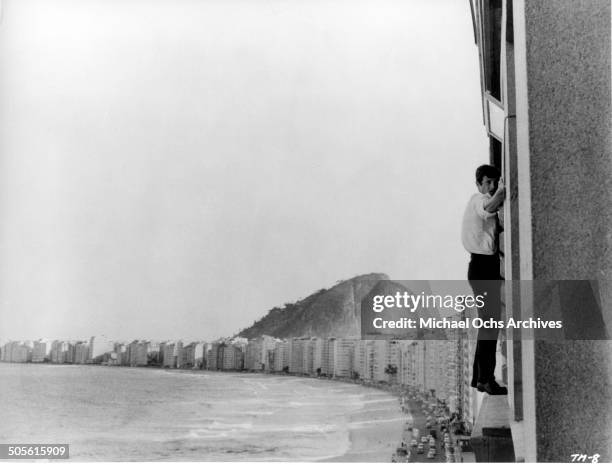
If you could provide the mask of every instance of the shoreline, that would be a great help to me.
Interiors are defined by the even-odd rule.
[[[412,413],[407,414],[402,411],[399,402],[402,394],[397,387],[386,384],[377,384],[342,378],[319,377],[288,373],[269,373],[245,370],[241,371],[207,370],[177,369],[163,368],[167,372],[176,372],[204,374],[220,373],[225,374],[247,374],[251,375],[313,379],[323,382],[351,384],[371,389],[373,393],[382,391],[390,397],[389,401],[397,402],[394,410],[397,414],[397,418],[389,418],[387,412],[375,414],[365,406],[358,411],[351,413],[348,418],[349,445],[346,451],[340,455],[328,456],[322,459],[313,459],[314,463],[391,463],[391,457],[403,439],[405,423],[411,418]],[[380,408],[375,410],[380,412]]]
[[[402,394],[400,389],[396,386],[379,383],[371,383],[345,378],[335,378],[311,376],[288,373],[269,373],[253,371],[194,370],[188,369],[164,369],[170,371],[211,373],[218,372],[222,373],[249,374],[265,376],[290,377],[294,378],[313,379],[330,382],[356,385],[370,389],[374,392],[381,391],[388,395],[391,401],[397,402],[396,406],[397,418],[389,418],[385,413],[376,415],[365,407],[358,411],[350,414],[348,420],[349,444],[348,448],[343,454],[313,461],[317,463],[391,463],[391,457],[403,439],[405,423],[412,417],[412,411],[408,414],[402,411],[399,403]]]
[[[342,455],[330,456],[323,459],[312,460],[316,463],[391,463],[391,457],[403,439],[405,423],[412,417],[412,411],[408,414],[402,411],[399,403],[402,393],[395,385],[369,383],[343,378],[334,378],[310,376],[288,373],[269,373],[253,371],[194,370],[190,369],[167,369],[163,371],[173,372],[200,373],[249,374],[263,376],[290,377],[294,378],[313,379],[330,382],[356,385],[376,391],[382,391],[390,397],[389,401],[397,402],[395,410],[397,414],[397,418],[389,418],[386,412],[374,414],[365,407],[356,412],[351,413],[348,418],[349,447]]]

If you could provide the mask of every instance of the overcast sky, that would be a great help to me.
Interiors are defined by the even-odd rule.
[[[4,0],[0,30],[0,339],[55,337],[76,339],[102,333],[114,338],[209,339],[233,334],[272,308],[361,273],[385,272],[395,279],[465,279],[468,258],[460,243],[460,220],[467,199],[475,190],[472,172],[489,158],[480,104],[478,61],[468,2],[461,0],[73,0]]]

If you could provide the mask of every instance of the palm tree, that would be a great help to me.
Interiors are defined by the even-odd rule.
[[[397,366],[390,364],[388,364],[384,371],[385,373],[389,375],[389,382],[390,384],[394,383],[395,380],[397,375],[397,370],[398,372]]]

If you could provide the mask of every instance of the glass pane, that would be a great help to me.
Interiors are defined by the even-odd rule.
[[[490,100],[486,99],[489,118],[488,119],[488,129],[489,133],[497,138],[501,141],[503,141],[504,135],[504,120],[505,116],[503,108],[502,108]]]

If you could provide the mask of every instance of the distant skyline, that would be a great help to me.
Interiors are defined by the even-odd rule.
[[[382,272],[394,279],[465,279],[467,258],[460,241],[460,221],[467,198],[475,191],[473,171],[489,158],[482,123],[477,55],[468,3],[454,0],[369,1],[229,0],[192,1],[4,0],[0,28],[0,332],[0,340],[50,338],[82,339],[101,334],[114,338],[209,340],[236,333],[273,308],[362,273]]]

